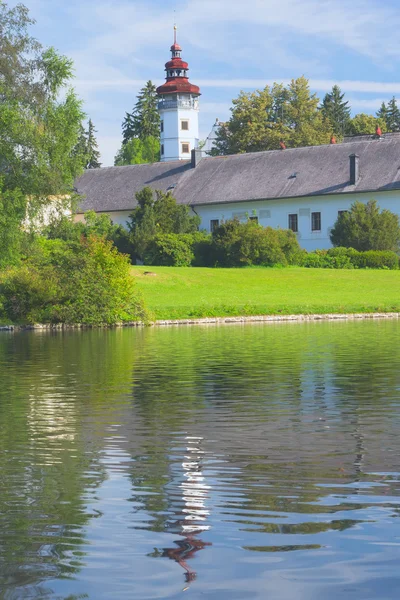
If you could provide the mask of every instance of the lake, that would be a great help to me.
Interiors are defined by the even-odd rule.
[[[182,598],[183,592],[192,599],[369,600],[398,599],[400,577],[400,321],[385,321],[266,324],[78,331],[0,333],[0,600],[28,599],[101,600]]]

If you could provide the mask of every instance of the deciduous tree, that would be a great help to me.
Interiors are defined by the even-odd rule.
[[[400,228],[399,217],[390,211],[385,209],[381,211],[374,199],[365,204],[357,200],[351,207],[350,211],[341,213],[338,218],[330,234],[330,238],[334,246],[350,247],[360,251],[375,250],[385,250],[398,251],[400,242]]]

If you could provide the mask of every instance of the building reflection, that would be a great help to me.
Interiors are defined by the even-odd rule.
[[[154,551],[153,556],[167,557],[177,562],[185,572],[185,582],[189,583],[195,580],[197,576],[195,569],[189,563],[199,551],[213,544],[203,541],[200,537],[201,533],[210,530],[208,520],[210,513],[207,501],[209,497],[210,487],[206,482],[203,472],[203,461],[205,452],[202,448],[203,437],[193,436],[185,436],[186,450],[181,467],[180,482],[178,486],[183,508],[177,518],[167,524],[168,529],[180,532],[181,539],[174,541],[174,546]]]

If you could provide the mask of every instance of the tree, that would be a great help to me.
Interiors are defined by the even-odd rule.
[[[118,166],[158,162],[160,158],[160,143],[159,138],[155,138],[150,136],[142,140],[138,138],[134,138],[130,140],[125,144],[123,144],[115,157],[114,164]]]
[[[333,130],[336,135],[344,135],[347,131],[348,126],[351,116],[351,109],[348,101],[344,101],[345,94],[343,93],[338,85],[334,85],[331,92],[326,94],[320,107],[321,112],[325,118],[331,122]]]
[[[170,233],[179,234],[192,233],[198,230],[200,223],[200,217],[190,215],[189,207],[185,205],[178,205],[175,199],[170,192],[164,193],[160,191],[156,191],[155,199],[153,191],[150,187],[146,187],[135,195],[138,205],[131,214],[128,224],[131,236],[131,240],[139,257],[143,257],[150,240],[158,233]]]
[[[158,98],[155,85],[149,80],[140,91],[137,97],[137,101],[132,113],[127,113],[122,126],[123,132],[123,143],[125,144],[132,138],[137,137],[143,140],[149,136],[158,138],[160,130],[160,119],[158,111]]]
[[[374,135],[378,126],[380,127],[383,133],[387,131],[385,120],[382,118],[375,117],[371,115],[363,113],[359,113],[349,121],[348,128],[348,133],[352,135]]]
[[[19,5],[11,9],[1,2],[0,12],[0,170],[4,175],[4,189],[19,189],[30,196],[32,204],[39,197],[67,193],[72,187],[74,179],[81,171],[81,160],[73,150],[78,141],[80,124],[83,117],[81,104],[72,89],[65,89],[72,77],[72,61],[58,54],[51,48],[44,50],[40,44],[29,35],[29,28],[33,22],[29,17],[26,7]]]
[[[397,101],[394,96],[388,103],[386,113],[385,121],[386,123],[386,127],[389,132],[393,132],[400,131],[400,109],[398,108]]]
[[[330,237],[332,244],[336,246],[350,247],[360,251],[375,250],[383,250],[398,251],[400,242],[400,228],[399,217],[390,211],[385,209],[380,211],[376,201],[372,200],[365,204],[357,200],[351,207],[350,211],[341,213],[338,218],[331,232]]]
[[[232,115],[229,121],[221,125],[217,133],[215,147],[212,154],[231,154],[245,152],[254,152],[279,148],[279,143],[282,139],[288,147],[295,147],[328,143],[332,132],[331,124],[321,113],[318,109],[319,101],[315,94],[311,94],[307,78],[300,77],[286,86],[276,83],[271,87],[267,86],[262,90],[249,93],[241,92],[238,98],[233,100],[231,111]]]
[[[382,119],[386,122],[387,114],[387,107],[385,103],[386,102],[382,102],[380,109],[377,111],[376,116],[377,118]]]
[[[88,123],[87,140],[87,150],[88,158],[87,169],[101,168],[101,164],[99,161],[100,157],[100,153],[98,149],[97,141],[95,135],[96,131],[93,123],[90,118]]]

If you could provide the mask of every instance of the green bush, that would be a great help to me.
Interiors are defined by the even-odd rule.
[[[399,269],[399,258],[396,253],[388,251],[372,251],[360,252],[352,248],[337,247],[326,250],[317,250],[314,252],[305,254],[301,263],[302,266],[312,268],[350,269],[356,268],[359,269],[367,268],[374,269]]]
[[[339,216],[332,229],[330,235],[331,242],[335,246],[341,246],[353,248],[359,251],[379,250],[382,251],[398,251],[400,247],[400,224],[398,215],[386,209],[380,211],[376,201],[372,200],[365,204],[357,200],[351,207],[349,211],[342,212]]]
[[[387,251],[367,251],[365,252],[361,252],[354,256],[352,260],[353,265],[357,268],[382,269],[386,269],[395,270],[399,268],[399,257],[395,252]]]
[[[301,250],[294,232],[274,229],[270,227],[265,228],[250,220],[242,224],[237,218],[220,224],[214,231],[212,235],[211,254],[213,264],[226,267],[233,267],[253,265],[260,265],[267,266],[295,264],[301,255]]]
[[[119,253],[110,241],[93,236],[74,242],[69,242],[39,238],[30,257],[21,266],[9,270],[4,273],[0,282],[0,304],[5,318],[17,323],[80,323],[88,325],[114,324],[114,323],[146,318],[146,314],[130,270],[129,258]]]
[[[190,266],[194,258],[192,247],[192,240],[190,235],[168,234],[158,234],[151,239],[148,243],[144,255],[144,263],[148,265],[171,266]]]

